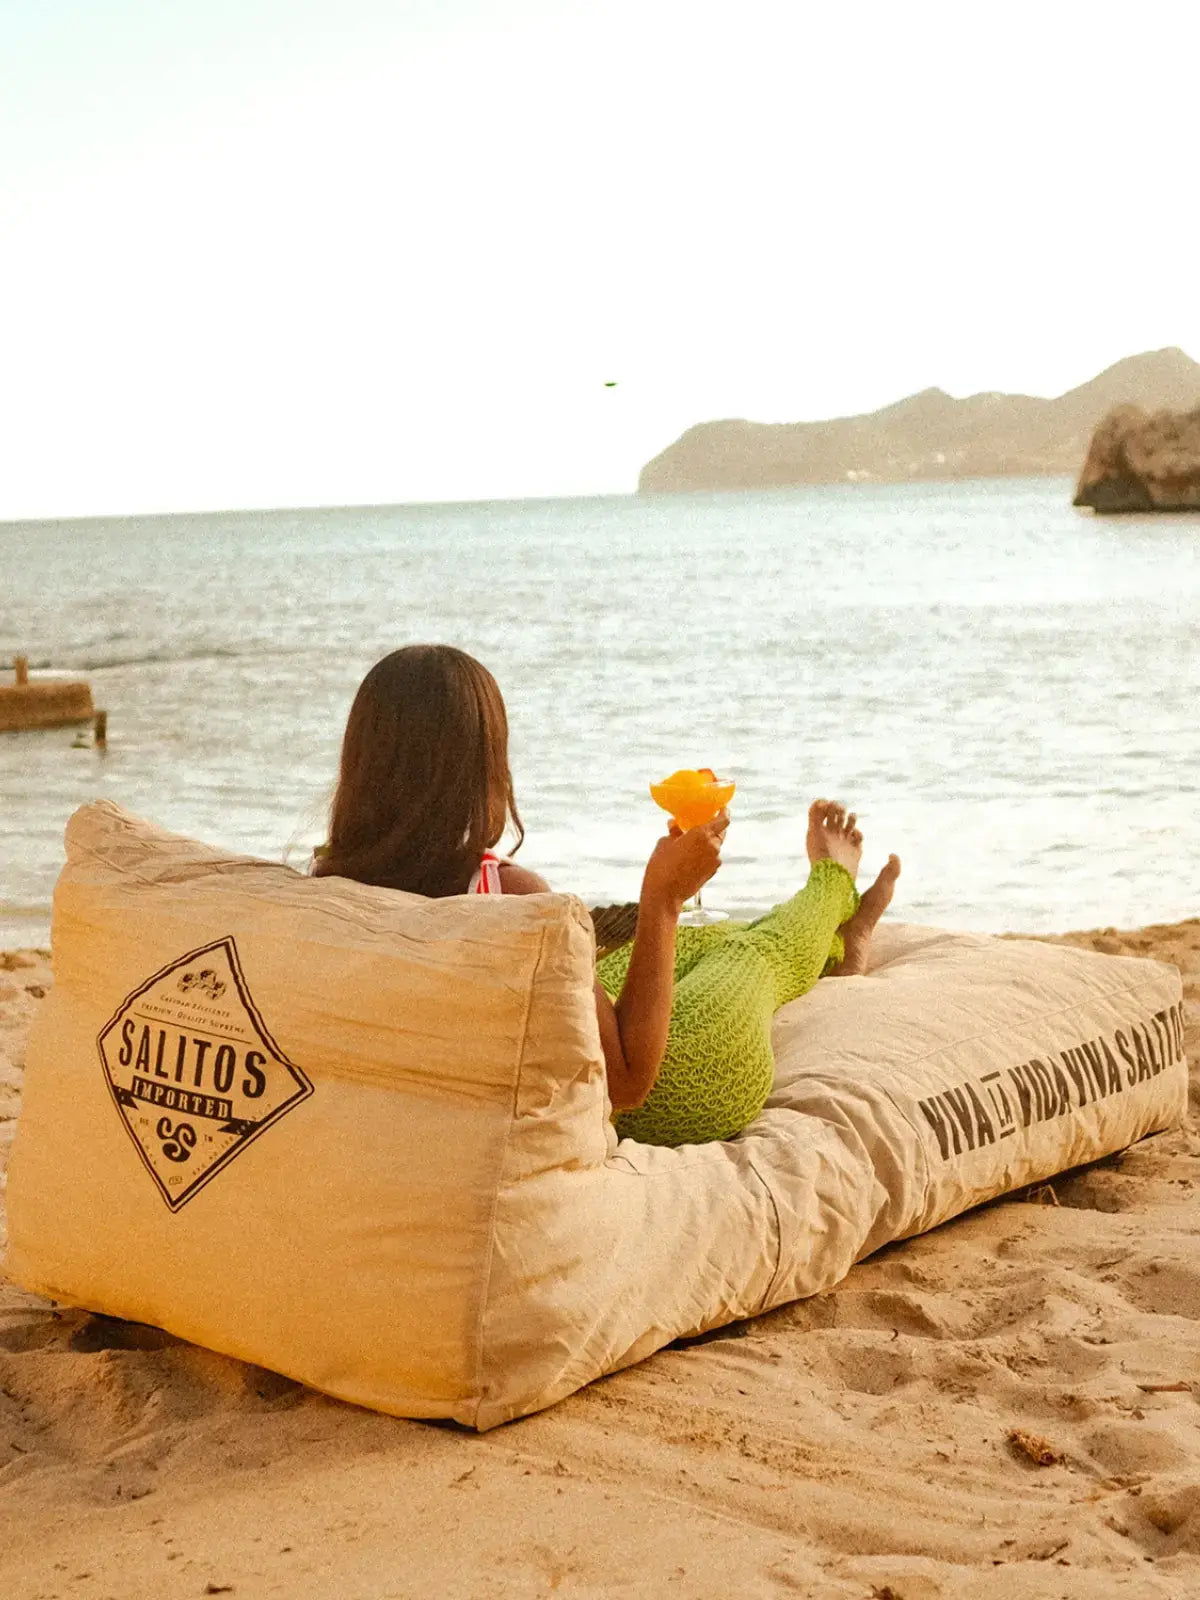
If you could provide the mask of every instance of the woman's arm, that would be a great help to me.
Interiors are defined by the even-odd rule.
[[[625,981],[615,1007],[598,982],[594,987],[600,1035],[605,1057],[609,1094],[614,1110],[631,1109],[643,1104],[654,1084],[666,1047],[673,994],[676,928],[682,905],[710,880],[720,865],[720,849],[730,820],[724,811],[711,822],[681,834],[676,828],[658,842],[646,867],[639,902],[637,926]],[[504,893],[548,893],[549,886],[536,874],[504,862],[499,869]]]
[[[653,1085],[666,1048],[673,992],[676,927],[681,904],[648,903],[644,894],[640,901],[633,950],[620,995],[615,1006],[598,981],[594,986],[600,1033],[605,1056],[609,1096],[614,1110],[632,1109],[644,1103]]]
[[[617,1012],[598,980],[594,985],[594,995],[602,1047],[604,1052],[609,1096],[616,1110],[642,1103],[621,1097],[629,1071],[624,1052]],[[505,895],[550,892],[550,886],[537,874],[509,862],[500,862],[499,867],[502,890]],[[667,992],[666,1015],[669,1022],[670,994],[673,980],[674,924],[672,920],[666,950],[647,963],[650,988],[663,982],[662,970],[664,963]],[[649,923],[643,928],[643,915],[639,906],[638,933],[649,934]],[[656,995],[649,1005],[652,1012],[661,1009],[661,1001]],[[663,1027],[663,1044],[666,1031]]]
[[[605,1054],[610,1098],[615,1110],[633,1109],[644,1103],[654,1085],[666,1048],[674,987],[675,937],[681,906],[713,876],[720,864],[720,849],[728,824],[728,814],[724,811],[710,823],[682,834],[675,828],[655,846],[644,875],[632,952],[622,989],[614,1006],[598,982],[595,987],[598,1020]]]

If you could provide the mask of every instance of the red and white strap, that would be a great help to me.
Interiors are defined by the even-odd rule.
[[[491,851],[485,851],[481,858],[480,866],[472,877],[467,893],[499,895],[503,893],[499,870],[501,858]]]

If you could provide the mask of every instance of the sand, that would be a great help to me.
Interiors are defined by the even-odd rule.
[[[1200,1141],[1191,1129],[1151,1138],[1123,1154],[975,1212],[859,1264],[835,1290],[658,1356],[583,1391],[550,1411],[483,1435],[370,1414],[152,1331],[48,1306],[0,1282],[0,1596],[5,1600],[161,1600],[217,1594],[351,1600],[415,1597],[810,1597],[814,1600],[1094,1600],[1200,1596]],[[0,1184],[20,1093],[23,1044],[30,1018],[51,979],[44,953],[0,956]],[[1200,919],[1173,926],[1065,936],[1072,944],[1175,961],[1185,973],[1190,1060],[1200,1065]]]

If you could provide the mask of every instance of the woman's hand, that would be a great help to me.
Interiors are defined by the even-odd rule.
[[[667,835],[658,841],[648,861],[642,885],[642,902],[665,907],[677,914],[685,903],[711,879],[721,864],[720,851],[729,823],[729,812],[724,809],[709,822],[683,832],[673,822]]]

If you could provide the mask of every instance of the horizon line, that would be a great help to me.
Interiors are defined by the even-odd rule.
[[[301,503],[277,505],[219,506],[178,510],[131,511],[7,517],[0,517],[0,529],[47,524],[114,522],[286,514],[290,512],[328,512],[406,510],[463,507],[493,504],[519,504],[592,499],[623,499],[636,497],[641,491],[636,488],[630,490],[593,491],[574,494],[558,493],[415,500]]]
[[[173,520],[326,512],[330,513],[438,509],[492,505],[548,504],[595,500],[682,500],[695,496],[782,495],[839,489],[856,492],[1019,481],[1042,482],[1059,478],[1068,483],[1074,481],[1074,474],[1057,469],[1041,471],[998,472],[929,477],[847,479],[740,487],[613,491],[583,493],[479,497],[461,499],[333,503],[209,508],[173,511],[98,513],[80,515],[0,518],[0,533],[10,528],[162,520]]]

